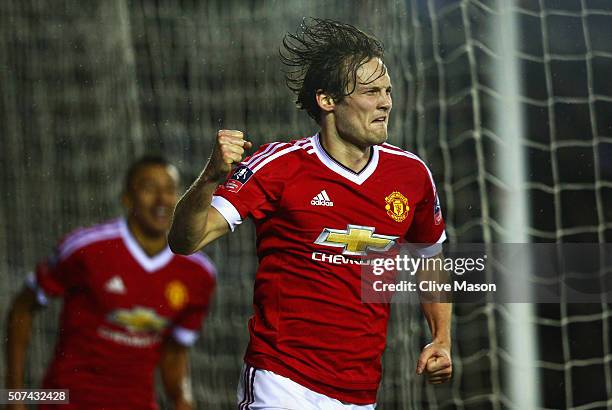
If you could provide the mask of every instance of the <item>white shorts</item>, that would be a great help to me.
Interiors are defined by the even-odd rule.
[[[377,404],[362,405],[348,404],[313,391],[287,378],[266,370],[257,369],[245,364],[242,369],[237,394],[238,410],[374,410]]]

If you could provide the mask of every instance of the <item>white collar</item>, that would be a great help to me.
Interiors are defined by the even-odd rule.
[[[151,257],[146,254],[132,234],[128,227],[127,221],[124,217],[119,220],[119,227],[121,236],[129,252],[145,271],[150,273],[158,270],[170,262],[174,255],[167,245],[161,252]]]
[[[372,154],[366,166],[358,174],[342,166],[327,153],[322,146],[320,140],[320,134],[318,133],[312,137],[313,145],[317,156],[322,163],[331,170],[358,185],[361,185],[373,174],[377,167],[379,159],[379,155],[378,146],[372,146]]]

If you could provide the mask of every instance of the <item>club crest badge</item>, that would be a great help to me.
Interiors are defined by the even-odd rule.
[[[181,281],[174,280],[169,283],[166,287],[165,294],[168,303],[172,309],[177,310],[181,309],[188,301],[188,292],[186,287]]]
[[[403,222],[407,217],[408,213],[410,209],[409,207],[407,198],[397,191],[394,191],[384,199],[386,203],[385,208],[387,213],[391,218],[397,222]]]

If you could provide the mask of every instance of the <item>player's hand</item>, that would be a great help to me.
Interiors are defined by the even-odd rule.
[[[434,342],[429,344],[424,347],[419,357],[417,365],[416,373],[420,375],[425,373],[430,384],[439,384],[450,380],[452,373],[452,364],[450,352],[450,347],[446,344]]]
[[[212,154],[205,171],[207,177],[214,180],[223,180],[231,170],[233,165],[241,162],[245,151],[252,147],[252,143],[245,140],[243,132],[235,130],[219,130],[216,136],[215,143]]]

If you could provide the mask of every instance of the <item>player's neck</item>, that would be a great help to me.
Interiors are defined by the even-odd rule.
[[[146,254],[151,257],[156,255],[165,249],[167,245],[166,235],[156,235],[148,233],[139,226],[139,224],[132,219],[128,217],[128,228],[135,239]]]
[[[327,127],[323,126],[320,133],[320,142],[325,150],[333,159],[347,168],[357,173],[364,169],[370,159],[371,153],[371,147],[360,147],[349,142],[342,138],[334,127]]]

